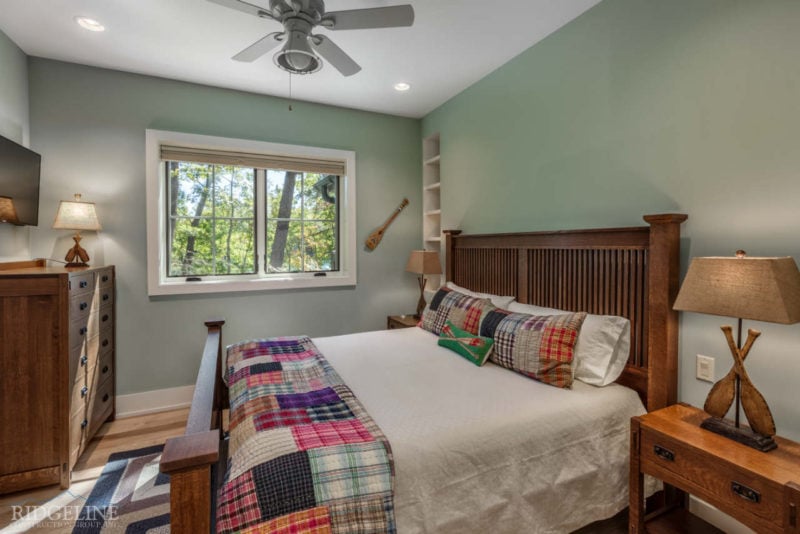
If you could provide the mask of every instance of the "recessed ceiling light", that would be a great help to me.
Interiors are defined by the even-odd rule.
[[[94,19],[87,17],[80,16],[76,16],[74,19],[80,26],[87,30],[95,32],[100,32],[105,31],[105,27],[98,21]]]
[[[403,92],[410,90],[411,86],[411,85],[405,82],[399,82],[394,85],[394,88],[396,91]]]

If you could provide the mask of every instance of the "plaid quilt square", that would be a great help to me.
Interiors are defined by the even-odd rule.
[[[307,408],[307,415],[315,422],[320,422],[334,420],[351,419],[355,417],[353,413],[344,401],[336,403],[314,406]]]
[[[241,404],[235,409],[230,409],[229,420],[229,430],[232,430],[241,422],[256,415],[264,412],[279,409],[278,400],[273,396],[268,395],[255,398]]]
[[[261,534],[265,533],[276,534],[328,534],[332,533],[331,524],[331,519],[328,508],[323,506],[319,506],[308,510],[293,513],[273,519],[261,524],[242,530],[239,534]]]
[[[255,485],[253,481],[252,473],[248,472],[242,476],[228,482],[221,490],[218,497],[216,520],[216,532],[221,533],[229,533],[236,532],[249,525],[259,523],[262,518]]]
[[[390,495],[392,490],[392,475],[389,465],[387,453],[383,445],[377,442],[358,444],[352,444],[308,450],[308,457],[314,482],[315,497],[318,503],[328,503],[354,497],[373,495]]]
[[[396,534],[397,530],[394,521],[394,512],[392,496],[375,496],[370,498],[360,499],[357,506],[350,502],[346,501],[329,505],[329,512],[331,516],[333,534],[375,534],[379,533]]]
[[[288,409],[275,410],[258,414],[254,418],[254,426],[257,431],[267,430],[278,427],[283,427],[304,424],[309,424],[313,422],[311,418],[305,409],[296,408]]]
[[[229,445],[231,450],[236,452],[230,455],[227,475],[228,479],[233,480],[257,466],[281,456],[293,454],[299,451],[290,427],[280,427],[259,433],[254,433],[243,439],[238,432],[231,434]]]
[[[375,439],[359,420],[344,420],[338,421],[326,422],[295,426],[291,428],[296,444],[300,450],[304,450],[353,443],[374,441]]]
[[[314,483],[307,453],[303,451],[282,456],[254,467],[252,471],[252,479],[255,486],[262,518],[269,519],[316,506],[314,491]]]
[[[284,409],[293,408],[303,408],[323,404],[329,404],[338,402],[341,400],[334,390],[329,387],[320,390],[312,391],[305,393],[285,394],[277,395],[277,399],[280,407]]]

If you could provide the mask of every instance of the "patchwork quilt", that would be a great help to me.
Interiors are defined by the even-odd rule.
[[[391,450],[387,439],[353,394],[307,336],[248,341],[228,347],[226,372],[230,401],[230,432],[228,465],[225,481],[218,494],[217,515],[217,533],[324,533],[359,534],[396,532],[393,502],[394,468]]]

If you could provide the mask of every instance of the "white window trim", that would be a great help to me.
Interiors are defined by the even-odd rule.
[[[146,199],[148,295],[166,295],[276,290],[356,285],[357,274],[356,219],[356,191],[355,152],[350,151],[294,145],[147,129],[146,134]],[[340,209],[339,230],[340,234],[339,271],[327,272],[325,276],[316,276],[312,273],[293,273],[252,276],[243,275],[234,279],[205,279],[199,282],[186,282],[184,278],[172,279],[166,277],[166,230],[165,165],[160,159],[160,148],[162,144],[224,150],[230,150],[291,156],[339,159],[345,162],[345,175],[340,177],[340,198],[344,201]],[[265,250],[258,250],[261,256]]]

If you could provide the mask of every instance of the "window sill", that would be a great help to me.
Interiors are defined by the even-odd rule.
[[[356,279],[354,274],[345,273],[333,274],[328,273],[326,277],[304,276],[288,276],[284,278],[275,277],[231,280],[205,280],[197,282],[188,282],[183,279],[172,281],[157,281],[149,284],[148,291],[149,296],[240,292],[257,291],[268,291],[313,288],[356,286]]]

